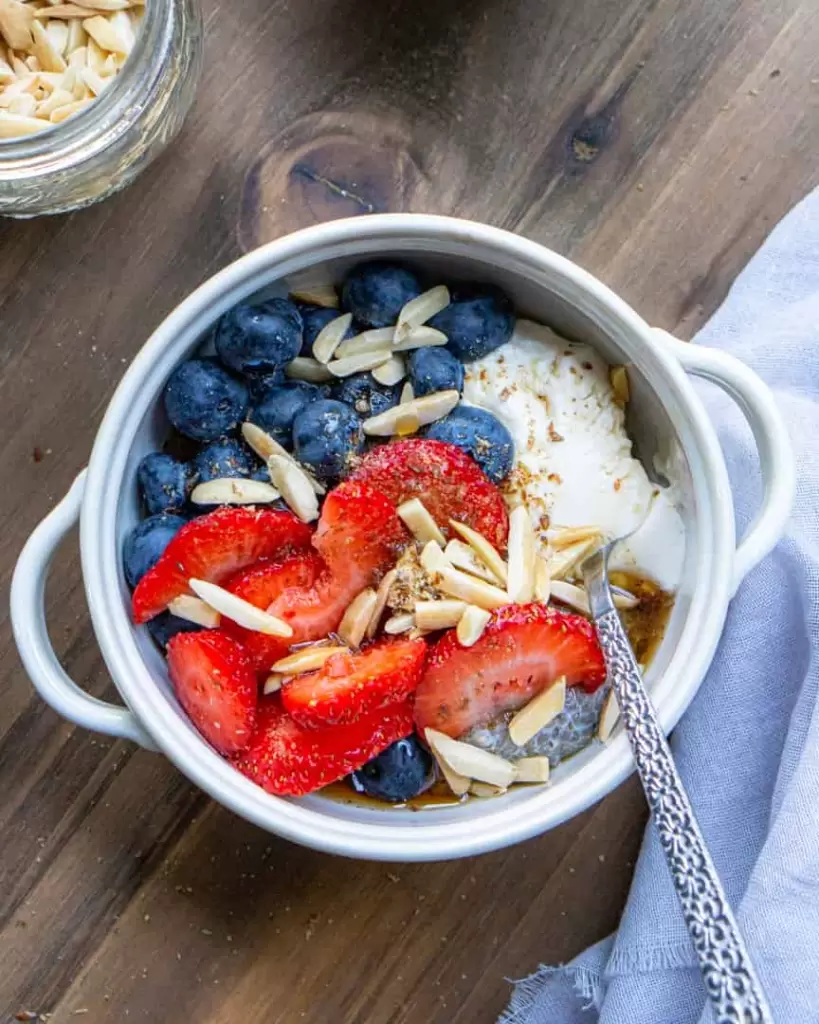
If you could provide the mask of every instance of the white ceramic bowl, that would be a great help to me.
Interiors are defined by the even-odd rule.
[[[595,345],[611,363],[629,363],[632,392],[630,427],[645,462],[660,453],[681,486],[686,534],[685,572],[666,636],[647,677],[663,727],[670,731],[691,701],[711,661],[733,592],[746,573],[773,547],[782,532],[793,496],[794,472],[788,441],[769,392],[745,366],[725,354],[684,344],[651,328],[618,297],[582,269],[539,245],[497,229],[465,221],[421,215],[383,215],[329,223],[282,238],[241,258],[201,286],[164,321],[139,353],[115,393],[96,438],[89,465],[60,504],[35,530],[19,559],[12,587],[11,611],[17,644],[31,679],[45,700],[70,721],[162,751],[194,782],[227,807],[265,829],[314,848],[355,857],[401,861],[455,858],[507,846],[560,824],[609,793],[633,768],[625,734],[619,733],[608,746],[594,745],[558,768],[549,787],[526,787],[492,800],[473,800],[463,807],[425,810],[375,809],[333,801],[319,795],[294,800],[272,797],[233,770],[198,734],[179,707],[170,688],[163,658],[143,629],[132,626],[120,555],[123,537],[139,516],[135,469],[143,455],[159,446],[167,429],[160,396],[171,370],[194,351],[219,314],[251,296],[287,292],[283,281],[312,266],[324,264],[335,277],[364,256],[406,257],[441,273],[441,277],[493,281],[508,291],[520,312]],[[79,518],[84,582],[95,632],[110,673],[127,707],[110,706],[83,693],[63,671],[48,641],[43,604],[44,582],[55,548]],[[731,492],[716,434],[686,372],[714,380],[737,400],[756,437],[764,487],[761,511],[743,540],[736,546]]]

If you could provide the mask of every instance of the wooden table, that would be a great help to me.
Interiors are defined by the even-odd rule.
[[[249,247],[313,221],[374,211],[433,211],[486,220],[544,242],[598,274],[655,323],[689,337],[720,302],[735,275],[781,215],[819,180],[819,25],[814,0],[285,0],[206,1],[207,65],[199,100],[182,137],[126,194],[75,216],[0,225],[3,524],[0,555],[5,584],[23,540],[84,465],[104,408],[126,365],[155,326],[193,287]],[[204,798],[162,758],[70,727],[36,699],[18,663],[4,613],[0,738],[0,1013],[47,1013],[55,1024],[74,1020],[294,1024],[482,1024],[493,1021],[509,995],[506,978],[570,957],[617,925],[646,817],[639,788],[632,780],[593,810],[535,842],[465,862],[411,867],[354,863],[302,850],[262,833]],[[55,646],[72,677],[93,694],[113,696],[86,615],[75,540],[61,553],[47,596]]]

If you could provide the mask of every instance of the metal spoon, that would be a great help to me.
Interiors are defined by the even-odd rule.
[[[583,563],[581,569],[596,632],[645,794],[680,903],[717,1024],[773,1024],[773,1019],[761,985],[718,876],[648,693],[624,628],[613,603],[608,576],[608,558],[612,548],[624,538],[617,538],[596,549]]]

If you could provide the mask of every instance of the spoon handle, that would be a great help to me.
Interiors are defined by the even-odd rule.
[[[603,556],[601,580],[594,555],[583,569],[597,635],[646,797],[680,903],[717,1024],[774,1024],[758,978],[727,899],[647,691],[623,625],[611,601]]]

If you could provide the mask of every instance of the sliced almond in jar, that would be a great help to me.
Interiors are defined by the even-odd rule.
[[[368,371],[382,364],[389,359],[391,354],[389,350],[383,348],[375,351],[335,359],[327,364],[327,368],[332,375],[337,378],[343,378],[356,373]]]
[[[547,560],[540,555],[537,555],[535,562],[534,597],[536,601],[542,604],[548,604],[551,594],[551,577]]]
[[[422,326],[411,329],[401,340],[394,344],[393,351],[400,352],[410,351],[425,347],[438,347],[446,345],[448,341],[447,336],[441,332],[431,327]]]
[[[531,602],[534,596],[535,566],[536,549],[535,544],[535,537],[528,511],[525,506],[521,505],[513,509],[509,516],[508,565],[507,591],[513,603],[525,604]]]
[[[374,368],[371,372],[373,377],[377,382],[389,387],[398,383],[406,376],[407,370],[406,364],[402,358],[394,355],[390,357],[387,361]]]
[[[368,330],[343,341],[339,346],[337,352],[338,359],[367,355],[376,352],[387,352],[386,358],[392,354],[394,327],[387,327]]]
[[[129,8],[130,4],[129,0],[72,0],[76,5],[83,8],[108,12],[112,12]]]
[[[418,498],[413,498],[401,504],[396,510],[398,515],[419,542],[426,544],[430,541],[434,541],[441,545],[446,543],[445,538],[432,516],[423,504]]]
[[[133,48],[136,38],[133,24],[127,11],[125,10],[119,10],[108,16],[109,23],[113,29],[122,40],[126,48],[125,54],[127,55]],[[115,50],[114,52],[118,54],[123,52]]]
[[[490,784],[506,789],[515,779],[515,770],[511,763],[485,750],[452,738],[434,729],[426,728],[424,737],[438,759],[445,761],[449,767],[459,774],[473,780]]]
[[[71,64],[71,58],[77,50],[82,49],[83,53],[83,63],[77,66],[81,67],[85,65],[85,48],[88,38],[80,20],[75,18],[68,21],[69,33],[67,46],[68,62],[70,67],[76,66]]]
[[[549,758],[545,756],[533,756],[515,760],[512,763],[516,771],[516,783],[547,783],[550,776],[550,767]]]
[[[412,417],[421,426],[427,425],[442,418],[454,409],[460,399],[460,393],[455,389],[442,391],[416,398],[411,401],[391,408],[378,415],[365,420],[363,425],[364,433],[370,436],[391,436],[398,433],[398,424],[403,418]]]
[[[489,611],[511,604],[509,596],[506,592],[484,581],[453,568],[442,570],[435,575],[433,581],[443,593],[475,605]]]
[[[316,494],[310,479],[297,463],[288,458],[275,454],[268,457],[267,466],[273,485],[280,493],[283,499],[296,516],[306,523],[316,520],[319,515],[319,508]]]
[[[428,632],[456,627],[467,607],[465,602],[454,600],[432,600],[430,601],[420,601],[415,604],[414,613],[417,627]]]
[[[491,613],[474,605],[469,605],[456,626],[456,635],[460,644],[465,647],[471,647],[479,640],[491,618]]]
[[[412,329],[426,323],[430,319],[449,305],[450,301],[450,294],[448,289],[444,284],[432,288],[406,303],[399,313],[395,330],[397,342]]]
[[[179,618],[192,622],[207,628],[216,628],[220,625],[221,617],[219,613],[204,601],[191,595],[183,594],[172,600],[168,606],[168,611]]]
[[[127,55],[130,51],[130,44],[112,24],[110,19],[100,14],[83,21],[83,28],[102,50]]]
[[[384,626],[384,631],[391,635],[398,635],[409,631],[414,628],[415,624],[414,614],[410,613],[400,613],[389,618]]]
[[[34,19],[34,12],[32,8],[15,0],[0,0],[0,33],[11,49],[26,53],[31,49],[33,41],[31,32]]]
[[[280,494],[274,487],[261,481],[233,478],[219,478],[197,485],[191,493],[190,499],[194,504],[209,505],[219,505],[230,504],[241,505],[270,503],[279,499]]]
[[[51,20],[46,23],[45,30],[53,47],[60,56],[64,55],[67,47],[69,30],[67,25],[57,20]]]
[[[49,120],[53,123],[61,123],[82,110],[92,102],[89,98],[84,100],[76,101],[56,109],[51,114]]]
[[[337,631],[340,638],[351,647],[358,648],[363,640],[374,612],[378,599],[377,592],[371,588],[367,588],[356,596],[346,610]]]
[[[381,582],[376,593],[376,601],[372,609],[369,623],[367,627],[366,633],[367,639],[373,639],[377,632],[388,601],[390,589],[397,576],[397,571],[394,569],[386,573]]]
[[[300,380],[312,383],[324,383],[333,379],[333,374],[328,370],[327,366],[314,359],[303,357],[297,357],[285,366],[285,374],[288,379],[295,380]]]
[[[315,359],[322,364],[326,364],[332,359],[333,355],[343,340],[352,322],[352,314],[346,313],[330,321],[321,329],[312,346],[312,352]]]
[[[50,126],[48,121],[4,112],[0,112],[0,139],[10,139],[35,134]]]
[[[12,98],[8,106],[9,113],[29,117],[33,117],[37,113],[38,105],[34,96],[28,93],[23,93]]]
[[[501,583],[506,583],[508,576],[508,569],[507,564],[491,543],[481,534],[467,525],[450,519],[450,526],[463,538],[479,559]]]
[[[446,568],[450,568],[452,565],[441,546],[437,541],[432,540],[426,543],[420,554],[420,563],[422,567],[427,573],[432,574]]]
[[[515,713],[509,722],[508,729],[510,739],[518,746],[523,747],[559,714],[563,711],[565,705],[566,677],[561,677],[550,686],[535,697],[524,707]]]
[[[16,76],[11,66],[0,56],[0,86],[10,84],[16,80]]]
[[[41,70],[52,72],[63,72],[67,66],[60,51],[55,46],[49,34],[40,21],[34,21],[31,28],[33,41],[32,52],[37,59]]]
[[[405,404],[412,401],[415,396],[413,386],[408,380],[403,386],[400,396],[399,404]]]
[[[75,3],[64,3],[42,8],[34,12],[35,18],[43,20],[52,19],[71,21],[75,21],[88,18],[92,11]],[[98,8],[92,13],[98,13],[102,9]]]
[[[292,628],[286,623],[222,588],[207,581],[195,579],[189,579],[188,584],[195,594],[220,614],[248,630],[285,638],[292,636]]]
[[[485,799],[503,795],[507,792],[506,788],[496,786],[481,782],[475,781],[470,784],[469,789],[470,794],[481,799]]]
[[[598,723],[597,736],[600,741],[605,743],[609,740],[620,716],[620,712],[614,691],[612,689],[604,700],[601,710],[600,718]]]
[[[37,104],[37,116],[44,118],[48,118],[53,111],[74,101],[72,93],[60,88],[55,88],[48,98]]]
[[[337,654],[349,653],[348,648],[343,646],[315,646],[303,649],[276,661],[271,667],[272,672],[285,676],[292,676],[302,674],[320,669],[330,658]]]
[[[630,388],[627,370],[625,366],[621,365],[610,368],[610,381],[615,399],[619,404],[624,406],[629,402],[630,396]]]
[[[89,68],[83,68],[80,73],[80,79],[94,95],[99,96],[110,83],[110,79],[105,79]]]

